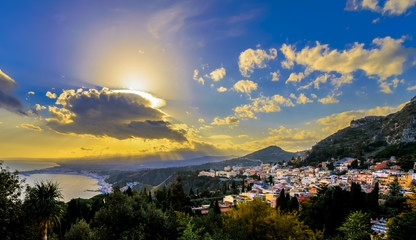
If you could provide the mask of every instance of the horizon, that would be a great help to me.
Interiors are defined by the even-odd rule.
[[[384,116],[401,110],[416,94],[416,30],[409,23],[416,22],[415,3],[390,7],[382,1],[320,1],[312,3],[298,0],[289,2],[253,1],[242,3],[238,1],[174,1],[159,0],[150,2],[144,1],[82,1],[43,3],[28,2],[24,9],[18,2],[6,1],[1,11],[0,32],[4,33],[0,46],[0,159],[8,160],[95,161],[116,161],[132,159],[142,163],[147,155],[170,160],[192,159],[185,156],[242,156],[270,146],[277,146],[286,151],[295,152],[311,149],[317,142],[348,126],[352,120],[368,116]]]

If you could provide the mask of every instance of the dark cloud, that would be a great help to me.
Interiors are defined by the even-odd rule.
[[[26,115],[26,114],[20,101],[12,92],[13,88],[17,87],[18,86],[16,82],[7,75],[0,70],[0,108],[4,108],[10,111],[21,114]]]
[[[119,139],[135,138],[156,139],[161,139],[165,138],[177,141],[186,141],[183,131],[172,129],[171,124],[165,120],[166,114],[159,110],[155,104],[155,99],[142,95],[138,92],[126,92],[112,91],[104,88],[100,91],[93,89],[87,91],[79,90],[66,90],[58,98],[57,103],[63,106],[62,108],[54,107],[49,107],[49,112],[52,118],[48,119],[47,125],[52,129],[61,133],[87,134],[97,136],[107,136]]]

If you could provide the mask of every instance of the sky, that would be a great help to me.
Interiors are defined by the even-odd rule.
[[[277,145],[288,151],[299,151],[308,149],[324,138],[349,125],[351,120],[372,115],[384,115],[398,111],[416,94],[416,0],[341,0],[243,1],[239,0],[187,1],[156,0],[152,1],[82,1],[31,1],[23,2],[5,0],[0,10],[0,159],[115,159],[119,158],[140,159],[150,155],[159,155],[165,159],[182,159],[185,152],[216,156],[241,155],[272,145]]]

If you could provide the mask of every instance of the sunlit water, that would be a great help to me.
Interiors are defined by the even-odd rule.
[[[33,174],[28,176],[20,175],[20,177],[26,179],[26,183],[33,187],[36,182],[44,180],[51,180],[58,183],[63,195],[63,200],[66,202],[74,198],[90,198],[101,193],[97,190],[100,190],[100,186],[98,184],[98,180],[90,177],[79,175],[55,174]],[[53,167],[59,165],[53,162],[45,162],[23,161],[4,161],[3,167],[9,167],[11,171],[17,170],[20,171],[25,171],[36,170]]]
[[[98,180],[89,177],[78,175],[54,174],[33,174],[29,176],[21,176],[22,178],[26,178],[26,183],[33,187],[36,182],[43,180],[51,180],[59,183],[59,186],[62,191],[63,197],[65,202],[66,202],[74,198],[90,198],[100,193],[100,187],[98,184]]]

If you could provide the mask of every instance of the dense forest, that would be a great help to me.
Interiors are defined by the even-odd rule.
[[[337,187],[320,186],[317,195],[299,203],[296,198],[282,191],[275,208],[271,208],[267,203],[259,198],[249,201],[239,203],[227,212],[220,211],[217,197],[222,197],[224,193],[239,191],[234,185],[221,190],[224,186],[215,182],[208,184],[219,189],[200,193],[189,187],[190,192],[184,190],[184,186],[190,186],[189,181],[195,181],[195,175],[187,179],[180,176],[169,185],[152,192],[144,190],[140,192],[129,188],[122,192],[119,187],[115,186],[112,193],[98,195],[89,199],[73,199],[66,203],[60,201],[62,197],[58,184],[53,182],[40,182],[32,187],[27,187],[19,177],[17,172],[12,173],[0,165],[0,239],[63,239],[67,240],[78,239],[183,239],[254,239],[371,239],[370,218],[389,217],[387,239],[416,239],[416,191],[406,198],[402,195],[400,184],[393,182],[390,186],[390,194],[380,195],[377,183],[371,193],[364,193],[359,184],[352,184],[348,191]],[[197,211],[193,212],[191,207],[200,204],[199,199],[211,200],[210,211],[204,215]],[[384,203],[379,206],[379,199],[384,199]]]

